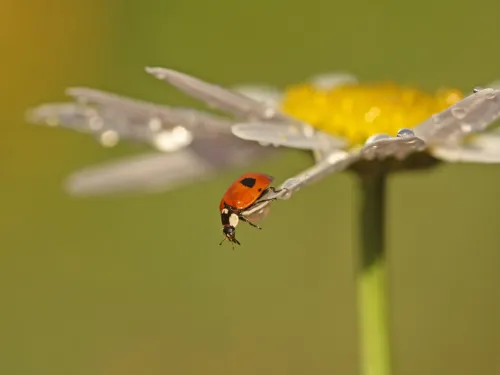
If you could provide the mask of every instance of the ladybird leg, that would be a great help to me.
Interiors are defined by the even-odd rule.
[[[239,215],[239,219],[258,229],[262,229],[262,228],[255,224],[251,222],[246,218],[242,215]]]
[[[272,201],[276,200],[278,198],[270,198],[268,199],[264,199],[256,201],[252,206],[265,202]]]
[[[231,242],[233,252],[235,249],[235,242],[237,245],[241,245],[239,241],[235,238],[233,238]]]
[[[275,193],[275,194],[280,192],[284,190],[283,188],[279,189],[277,189],[273,187],[269,187],[268,190],[269,190],[274,193]],[[276,199],[278,198],[274,198],[272,199]]]
[[[276,194],[280,193],[280,192],[285,189],[277,189],[273,187],[270,187],[266,189],[266,190],[262,195],[262,196],[266,196],[267,195],[271,192],[276,195]],[[257,199],[257,201],[252,205],[254,206],[258,204],[259,203],[271,201],[278,199],[275,195],[274,197],[270,198],[262,199]]]

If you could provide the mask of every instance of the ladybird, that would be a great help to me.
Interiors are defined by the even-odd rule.
[[[275,200],[277,198],[261,199],[264,195],[270,191],[275,192],[279,192],[270,184],[274,181],[274,177],[261,173],[251,172],[241,176],[231,184],[223,196],[219,206],[224,237],[219,246],[226,240],[233,243],[240,245],[240,243],[235,237],[235,229],[238,224],[239,219],[258,229],[262,229],[243,215],[249,210],[257,204],[267,201]]]

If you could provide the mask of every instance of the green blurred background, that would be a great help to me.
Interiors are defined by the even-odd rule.
[[[233,252],[229,246],[218,247],[221,236],[217,207],[222,193],[234,177],[250,168],[231,171],[214,180],[169,193],[74,200],[64,194],[61,183],[68,174],[81,167],[148,150],[125,144],[111,150],[103,149],[91,138],[72,132],[28,125],[23,120],[24,109],[42,102],[66,100],[63,89],[80,84],[166,104],[203,106],[144,73],[145,65],[157,65],[182,70],[224,85],[255,81],[281,85],[332,70],[348,70],[364,80],[390,79],[433,89],[445,84],[466,90],[500,77],[498,0],[461,4],[451,0],[410,2],[370,1],[291,1],[167,0],[70,2],[61,0],[21,2],[2,0],[0,18],[1,81],[0,114],[1,245],[0,258],[0,375],[274,374],[356,374],[357,356],[352,255],[355,185],[349,174],[339,174],[300,192],[291,201],[276,203],[261,232],[239,228],[243,246]],[[500,374],[500,265],[499,200],[500,166],[445,165],[429,172],[399,175],[390,180],[388,204],[388,250],[390,263],[392,332],[395,374]],[[252,165],[252,170],[262,170],[283,180],[311,164],[308,154],[288,150],[269,160]],[[191,215],[179,216],[179,212],[197,212],[195,226]]]

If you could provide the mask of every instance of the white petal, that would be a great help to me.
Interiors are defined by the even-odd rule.
[[[221,131],[225,131],[229,132],[228,126],[230,122],[228,119],[205,112],[192,109],[170,107],[151,102],[143,101],[95,89],[80,87],[75,87],[66,89],[66,93],[76,99],[77,103],[84,104],[79,108],[91,108],[98,114],[110,122],[114,118],[118,118],[133,127],[147,126],[151,130],[159,130],[176,126],[181,125],[191,130],[197,129]],[[156,124],[156,128],[151,125]]]
[[[240,123],[232,126],[232,130],[233,134],[242,139],[258,142],[263,145],[271,145],[310,150],[314,150],[327,147],[331,149],[340,147],[344,144],[340,140],[323,134],[317,135],[312,128],[296,126],[292,124],[282,123],[267,123],[253,122],[251,123]]]
[[[450,162],[461,162],[484,163],[500,163],[500,134],[484,134],[476,136],[473,140],[466,144],[435,147],[430,150],[433,156],[439,159]]]
[[[134,192],[167,191],[191,183],[209,178],[219,172],[230,168],[248,165],[255,160],[266,157],[271,153],[272,149],[264,148],[256,144],[240,140],[231,135],[219,135],[205,138],[196,138],[187,148],[171,153],[154,153],[132,157],[85,168],[70,176],[66,184],[69,193],[76,196],[87,196]]]
[[[293,177],[288,179],[274,192],[270,192],[262,197],[263,200],[270,199],[289,199],[293,193],[298,191],[305,186],[309,185],[333,173],[343,171],[356,161],[359,160],[359,154],[356,152],[335,151],[313,166]],[[270,201],[266,201],[261,203],[256,204],[251,210],[245,211],[245,215],[250,215],[261,210],[272,202]]]
[[[434,115],[419,125],[413,128],[416,135],[432,145],[446,144],[452,141],[457,142],[467,135],[485,130],[491,124],[500,117],[500,90],[488,89],[482,89],[468,96],[454,105],[439,113]]]
[[[312,76],[309,80],[310,83],[319,89],[331,89],[343,85],[350,84],[354,84],[358,82],[357,76],[346,72],[330,72],[332,73],[317,74],[319,75]]]
[[[283,93],[281,91],[274,87],[262,84],[261,85],[253,84],[255,85],[247,84],[245,85],[241,85],[233,86],[232,89],[239,93],[248,97],[252,99],[274,107],[278,108],[283,97]]]
[[[147,67],[146,71],[157,78],[170,84],[189,95],[195,98],[202,100],[210,106],[232,114],[240,118],[248,119],[273,120],[284,120],[295,121],[283,114],[274,107],[252,99],[233,90],[230,90],[214,84],[209,83],[189,75],[174,70],[157,67]]]
[[[229,134],[231,121],[226,118],[199,111],[180,108],[172,108],[116,95],[98,90],[83,88],[72,88],[67,90],[69,94],[75,98],[78,103],[50,103],[41,105],[28,111],[26,120],[32,123],[53,126],[58,126],[94,135],[103,145],[113,145],[119,140],[126,140],[150,144],[165,152],[165,135],[171,133],[177,136],[181,133],[177,129],[182,129],[185,134],[191,130],[195,135],[211,133],[217,133]],[[113,142],[108,142],[112,134]],[[180,148],[179,143],[175,148]]]
[[[149,192],[170,190],[182,185],[209,177],[213,171],[209,164],[200,159],[191,150],[187,149],[171,154],[165,154],[159,153],[142,155],[138,157],[128,158],[95,166],[88,167],[77,172],[70,176],[66,182],[66,189],[69,194],[82,197],[86,196],[103,195],[130,192]]]

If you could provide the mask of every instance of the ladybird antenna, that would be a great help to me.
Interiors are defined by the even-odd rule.
[[[219,246],[221,246],[223,242],[228,238],[224,236],[223,240],[219,243]]]

